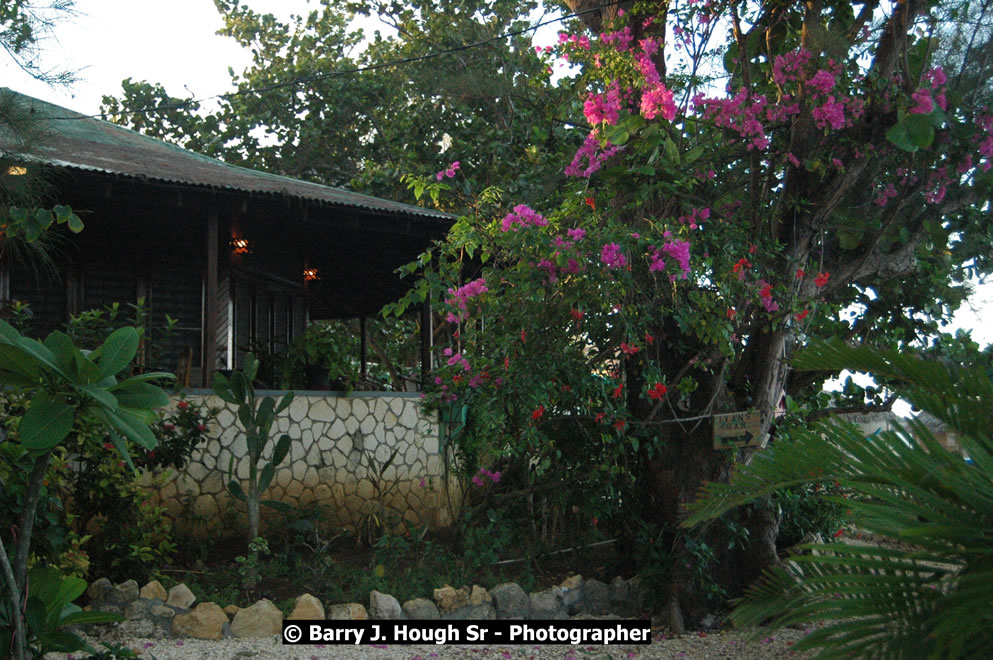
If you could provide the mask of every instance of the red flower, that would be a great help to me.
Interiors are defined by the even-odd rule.
[[[509,362],[509,357],[505,356],[504,361],[504,366],[505,370],[509,370],[510,363]]]
[[[632,355],[638,352],[640,348],[632,344],[628,344],[622,341],[620,344],[621,351],[625,354]]]
[[[737,274],[741,274],[742,270],[745,270],[751,267],[750,261],[746,258],[742,258],[733,266],[732,271]]]
[[[540,420],[546,408],[542,405],[538,405],[540,406],[534,410],[531,415],[532,420],[536,421]]]
[[[830,272],[821,272],[815,278],[814,282],[817,287],[822,287],[826,285],[828,281],[830,276]]]
[[[734,319],[736,312],[737,311],[732,308],[728,308],[726,312],[726,317],[729,319]]]
[[[660,383],[656,383],[652,389],[648,391],[649,397],[656,400],[660,400],[667,392],[667,388],[664,384]]]
[[[626,424],[625,420],[617,420],[614,424],[614,428],[619,431],[624,429],[622,428],[624,428]]]
[[[584,197],[584,201],[591,209],[595,210],[596,208],[595,198],[591,196],[587,197]]]
[[[650,345],[654,342],[654,336],[651,335],[646,332],[644,336],[646,343]]]
[[[611,396],[611,398],[612,398],[616,399],[620,397],[623,389],[623,383],[620,383],[614,390]]]
[[[598,524],[598,519],[596,516],[592,516],[594,517],[591,517],[591,522],[594,527],[596,527]]]
[[[205,424],[201,423],[202,424],[198,424],[198,429],[201,433],[202,432],[206,431],[207,428]]]
[[[522,343],[526,343],[526,340],[527,334],[526,330],[522,329],[520,334],[520,338]]]
[[[748,252],[750,253],[748,254],[754,254],[757,250],[757,246],[754,244],[750,244]]]
[[[806,309],[801,312],[796,314],[795,316],[795,320],[799,322],[803,320],[808,316],[809,312],[810,311]]]
[[[584,312],[579,310],[573,309],[570,310],[570,315],[575,319],[578,321],[582,319],[584,315]]]
[[[571,390],[571,386],[566,384],[561,386],[561,391],[564,392],[570,392]]]
[[[795,277],[797,278],[795,279],[802,279],[805,275],[805,271],[801,268],[797,268]]]
[[[162,428],[166,431],[172,431],[175,427],[173,424],[169,423],[164,423]]]
[[[189,402],[185,400],[182,400],[177,403],[177,407],[181,410],[186,410],[189,406]]]
[[[595,423],[602,423],[604,419],[605,415],[605,412],[600,412],[595,415],[594,420]]]
[[[104,449],[110,450],[114,449],[113,445],[109,442],[104,442],[103,445]]]
[[[844,530],[843,528],[839,528],[833,535],[834,538],[838,538],[844,534]]]

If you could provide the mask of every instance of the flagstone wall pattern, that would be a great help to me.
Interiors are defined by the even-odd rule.
[[[376,471],[363,456],[363,448],[382,467],[397,450],[393,464],[383,470],[381,488],[389,494],[384,498],[388,511],[415,524],[436,527],[451,522],[443,492],[444,461],[440,453],[437,419],[422,412],[419,395],[383,393],[336,396],[323,393],[297,393],[289,407],[278,415],[271,435],[274,439],[286,432],[293,440],[289,454],[277,469],[271,485],[262,497],[304,508],[314,502],[322,508],[323,519],[332,527],[356,529],[369,513],[377,510]],[[201,536],[225,524],[225,515],[231,511],[244,512],[244,506],[227,493],[228,470],[233,457],[234,475],[245,485],[249,472],[246,439],[237,420],[237,408],[212,394],[186,394],[190,401],[205,400],[208,406],[219,410],[208,442],[196,448],[185,471],[161,474],[157,493],[169,516],[179,526],[190,525]],[[262,458],[270,459],[275,440],[269,442]],[[154,475],[146,475],[146,485],[155,483]],[[263,507],[263,522],[269,512]],[[259,392],[279,397],[283,394]],[[235,520],[245,520],[240,513]]]

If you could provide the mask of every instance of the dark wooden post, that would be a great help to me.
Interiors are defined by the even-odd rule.
[[[360,338],[360,372],[363,379],[367,377],[367,318],[363,316],[359,318]]]
[[[205,319],[205,334],[202,353],[203,371],[203,386],[208,387],[212,384],[216,363],[218,319],[218,270],[219,222],[217,210],[212,208],[208,212],[206,256]]]
[[[429,300],[425,300],[421,308],[421,330],[420,334],[421,370],[421,385],[422,389],[426,386],[429,374],[433,368],[432,359],[432,350],[433,333],[431,305]]]

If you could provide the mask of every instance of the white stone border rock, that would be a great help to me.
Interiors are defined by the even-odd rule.
[[[416,598],[401,604],[391,595],[374,591],[370,593],[368,607],[358,603],[335,604],[326,610],[318,599],[307,593],[297,598],[289,619],[378,620],[414,619],[418,620],[513,619],[564,619],[580,614],[633,616],[641,612],[642,596],[638,577],[627,580],[617,577],[609,584],[573,574],[558,586],[528,594],[517,583],[505,583],[488,590],[478,585],[456,589],[448,585],[434,590],[432,599]],[[153,639],[186,638],[209,640],[268,637],[281,634],[283,613],[265,597],[245,609],[230,605],[223,608],[212,602],[194,604],[197,598],[184,584],[176,585],[167,593],[158,581],[151,581],[139,590],[134,579],[115,586],[104,577],[89,585],[90,609],[121,614],[128,619],[118,625],[118,635]]]

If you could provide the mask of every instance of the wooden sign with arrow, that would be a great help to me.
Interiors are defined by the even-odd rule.
[[[745,447],[764,447],[767,441],[767,434],[760,434],[761,422],[759,413],[754,411],[714,415],[714,450]]]

